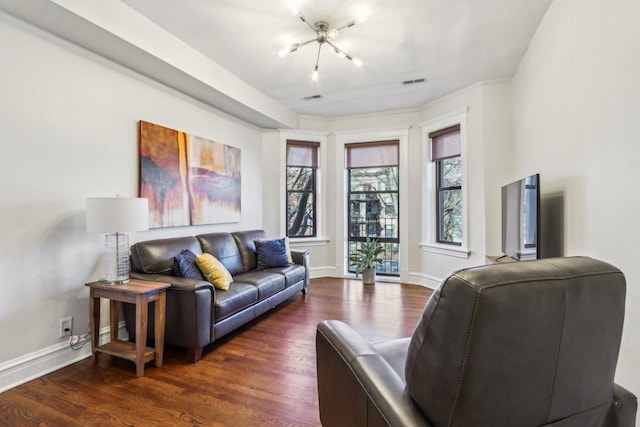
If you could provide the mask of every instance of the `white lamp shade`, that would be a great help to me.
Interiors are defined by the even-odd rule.
[[[87,232],[115,233],[122,232],[141,231],[149,229],[148,203],[148,199],[144,198],[126,198],[116,197],[114,198],[87,198],[86,203],[86,226]]]

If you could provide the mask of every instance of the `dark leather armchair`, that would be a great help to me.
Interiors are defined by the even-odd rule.
[[[433,294],[412,337],[373,344],[367,342],[349,326],[339,321],[324,321],[318,325],[316,340],[320,419],[324,426],[426,426],[513,427],[542,426],[567,427],[634,426],[637,407],[636,396],[613,382],[623,326],[625,300],[625,278],[619,270],[609,264],[589,258],[575,257],[485,266],[459,271],[447,278]]]

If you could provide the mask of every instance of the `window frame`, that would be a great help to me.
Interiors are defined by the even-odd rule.
[[[347,231],[347,211],[348,207],[346,198],[347,188],[346,158],[344,149],[346,145],[356,143],[395,140],[399,140],[399,191],[401,195],[409,193],[408,185],[409,179],[408,167],[409,159],[408,153],[410,128],[385,128],[374,130],[350,130],[334,132],[336,148],[335,166],[336,170],[336,189],[341,189],[343,193],[342,197],[338,197],[335,208],[336,222],[336,237],[341,241],[336,244],[336,273],[342,277],[354,277],[353,273],[348,273],[348,261],[347,256],[348,252],[346,235]],[[399,205],[399,234],[400,238],[399,253],[399,258],[404,260],[399,267],[400,277],[385,276],[385,281],[401,283],[409,281],[408,258],[404,258],[409,252],[408,242],[409,238],[408,197],[401,197]]]
[[[286,167],[288,176],[288,168],[303,169],[310,169],[311,173],[311,177],[310,179],[312,188],[309,190],[291,190],[287,184],[285,202],[286,206],[285,209],[286,215],[285,220],[286,236],[292,239],[309,238],[313,238],[317,237],[317,196],[316,173],[316,168],[292,166],[287,165]],[[301,194],[311,194],[311,201],[313,214],[312,217],[312,233],[308,235],[290,235],[289,218],[288,219],[289,211],[289,205],[290,195],[294,193]]]
[[[462,246],[462,242],[451,241],[442,239],[442,237],[444,230],[443,217],[442,219],[441,193],[448,191],[462,191],[462,185],[450,186],[442,186],[443,174],[442,170],[443,166],[442,162],[448,159],[442,159],[435,162],[436,172],[435,206],[436,210],[436,242],[440,244]],[[461,158],[461,156],[460,155],[452,157],[453,158]]]
[[[326,246],[330,240],[326,235],[327,225],[327,197],[325,189],[327,188],[327,147],[328,133],[323,132],[300,130],[278,130],[277,134],[280,142],[279,149],[279,161],[277,171],[274,167],[273,172],[279,175],[279,185],[277,191],[278,205],[277,231],[273,232],[285,237],[288,233],[286,208],[287,204],[287,141],[291,140],[312,143],[319,143],[317,155],[317,168],[315,173],[316,199],[315,209],[316,217],[316,237],[297,237],[289,240],[292,248],[302,245],[307,248],[314,246]],[[266,164],[264,168],[270,168],[272,164]],[[264,158],[268,159],[269,155],[265,153]],[[265,146],[264,150],[271,150]],[[267,137],[264,141],[270,141]],[[275,220],[272,224],[275,228]],[[269,189],[273,187],[269,184]],[[267,194],[272,194],[267,190]]]
[[[318,188],[317,181],[317,171],[319,167],[319,153],[320,143],[316,141],[305,141],[286,139],[286,149],[288,153],[289,146],[295,146],[311,148],[315,150],[314,161],[315,166],[311,166],[289,165],[289,160],[287,156],[285,163],[285,227],[285,236],[293,240],[314,238],[318,238],[318,221],[317,192]],[[289,197],[291,193],[304,194],[310,194],[313,212],[312,219],[312,234],[308,235],[289,235]],[[290,189],[286,177],[288,176],[289,168],[304,169],[311,169],[311,190],[296,190]]]
[[[419,246],[425,251],[460,258],[468,259],[470,254],[468,247],[468,223],[467,170],[468,166],[466,161],[467,145],[467,116],[468,108],[464,108],[425,122],[420,124],[422,140],[422,206],[423,210],[422,221],[422,241]],[[459,245],[452,242],[440,242],[438,234],[439,220],[437,211],[436,202],[438,182],[437,169],[437,162],[432,161],[431,145],[433,140],[428,136],[434,132],[460,125],[460,156],[462,160],[462,180],[461,184],[462,214],[462,240]]]
[[[374,194],[377,196],[381,194],[395,195],[397,202],[397,228],[396,233],[397,237],[393,238],[385,237],[374,237],[381,244],[397,244],[397,257],[396,261],[399,265],[400,259],[400,239],[402,227],[400,221],[401,213],[401,209],[400,205],[401,201],[400,189],[401,185],[400,178],[400,163],[394,166],[373,166],[373,168],[387,168],[385,167],[397,168],[398,184],[396,190],[356,191],[352,191],[352,171],[360,169],[368,169],[365,167],[346,168],[346,198],[347,214],[346,243],[347,256],[349,255],[350,245],[351,242],[365,242],[368,236],[353,236],[351,229],[352,221],[351,196],[354,194]],[[400,277],[400,270],[396,273],[391,273],[378,271],[377,274],[390,277]],[[347,265],[347,273],[355,273],[355,270],[352,270],[350,265]],[[397,144],[399,151],[399,140]],[[361,144],[367,144],[365,141]],[[371,144],[376,144],[376,142],[372,142]]]

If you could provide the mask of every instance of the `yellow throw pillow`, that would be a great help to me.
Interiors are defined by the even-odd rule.
[[[208,253],[204,253],[196,255],[196,263],[206,279],[218,289],[224,290],[228,290],[233,280],[231,275],[221,262],[212,255]]]

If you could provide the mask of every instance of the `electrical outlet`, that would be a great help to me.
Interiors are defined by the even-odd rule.
[[[63,318],[59,320],[59,338],[63,338],[72,336],[73,321],[73,317],[66,317],[68,318]]]

